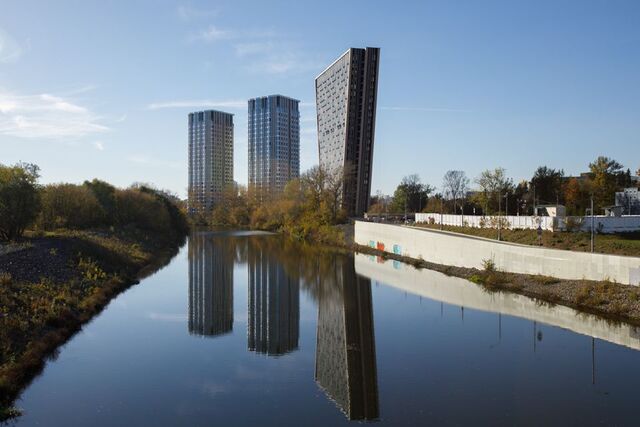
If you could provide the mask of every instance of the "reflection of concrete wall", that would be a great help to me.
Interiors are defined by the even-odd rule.
[[[570,308],[558,305],[552,306],[541,304],[525,296],[503,292],[489,293],[479,286],[464,279],[449,276],[427,269],[416,269],[411,266],[395,261],[380,262],[374,257],[356,253],[355,260],[356,272],[372,280],[392,286],[417,295],[454,305],[485,311],[504,314],[536,321],[570,330],[577,333],[590,336],[617,344],[640,350],[640,328],[625,324],[611,324],[604,319],[591,315],[580,313]]]
[[[424,259],[434,263],[464,267],[483,268],[483,260],[493,259],[497,267],[503,271],[528,274],[540,274],[564,279],[611,280],[625,284],[640,285],[640,257],[629,257],[586,253],[552,249],[507,243],[452,233],[386,224],[370,223],[357,221],[355,225],[355,242],[361,245],[378,247],[390,252],[397,252],[405,256]]]
[[[193,334],[211,336],[231,332],[233,324],[233,268],[235,252],[235,248],[228,247],[228,242],[218,239],[201,235],[192,235],[189,240],[189,332]]]
[[[286,275],[283,267],[273,255],[265,248],[260,247],[256,242],[250,242],[248,250],[249,283],[248,320],[248,346],[249,350],[272,355],[281,355],[298,349],[299,331],[299,281],[293,279]]]
[[[315,379],[329,397],[334,400],[350,420],[375,419],[379,417],[376,361],[372,303],[370,281],[356,276],[353,264],[348,258],[336,258],[335,277],[323,277],[318,302],[319,306],[316,357]]]

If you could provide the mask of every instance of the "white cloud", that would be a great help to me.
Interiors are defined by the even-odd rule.
[[[81,106],[69,99],[47,93],[31,95],[20,95],[0,90],[0,134],[24,138],[42,138],[49,139],[76,138],[91,134],[109,131],[108,127],[100,123],[100,118],[85,107]]]
[[[276,74],[305,71],[316,69],[321,69],[324,62],[312,56],[291,37],[280,34],[270,29],[237,30],[223,29],[213,24],[208,27],[190,36],[189,41],[200,41],[210,43],[227,40],[232,42],[231,48],[234,50],[236,57],[246,60],[245,68],[252,72]]]
[[[247,100],[225,100],[219,101],[202,99],[204,100],[179,100],[162,102],[152,103],[147,106],[148,109],[152,110],[172,108],[186,108],[195,109],[216,108],[247,109]]]
[[[191,41],[198,41],[198,40],[210,43],[216,41],[235,38],[236,34],[230,31],[220,29],[214,25],[210,25],[209,27],[194,34],[190,38]]]
[[[100,141],[94,141],[93,144],[96,149],[96,150],[100,151],[104,151],[104,144]]]
[[[250,42],[238,43],[233,46],[237,56],[242,57],[264,53],[273,51],[275,46],[273,41],[261,41],[257,42]]]
[[[156,320],[173,322],[177,322],[181,323],[188,320],[186,314],[161,313],[151,312],[146,315],[147,319]]]
[[[9,63],[14,62],[21,56],[23,51],[19,44],[11,37],[7,33],[0,29],[0,63]]]

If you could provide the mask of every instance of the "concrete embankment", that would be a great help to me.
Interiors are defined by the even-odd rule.
[[[492,260],[496,268],[505,272],[533,275],[540,275],[569,280],[611,281],[631,285],[640,285],[640,257],[634,257],[567,251],[501,242],[493,240],[454,233],[414,227],[356,221],[354,241],[358,244],[401,256],[424,260],[432,263],[459,267],[483,269],[486,260]]]

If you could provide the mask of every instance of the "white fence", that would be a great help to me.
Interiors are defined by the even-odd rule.
[[[463,226],[478,228],[497,228],[499,220],[503,229],[537,229],[539,224],[543,230],[554,231],[554,217],[544,216],[487,216],[459,215],[432,213],[416,213],[415,219],[416,223],[423,223],[440,224],[454,226]]]
[[[457,215],[433,213],[415,213],[415,223],[423,223],[440,224],[452,226],[463,226],[478,228],[497,228],[500,220],[502,229],[537,229],[539,224],[543,230],[552,231],[556,230],[560,231],[569,230],[590,232],[592,224],[590,216],[580,217],[521,216],[489,216]],[[615,217],[609,216],[593,216],[593,223],[594,231],[598,233],[614,233],[640,231],[640,215]]]
[[[598,233],[615,233],[639,231],[640,229],[640,215],[635,215],[631,216],[622,216],[618,217],[606,216],[593,216],[593,223],[594,231]],[[578,229],[587,232],[591,230],[592,222],[589,216],[583,217],[568,217],[560,219],[558,227],[562,230],[567,229],[567,223],[574,223],[574,229]]]

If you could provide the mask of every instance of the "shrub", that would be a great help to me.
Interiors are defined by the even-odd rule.
[[[7,286],[11,284],[12,282],[12,277],[10,273],[2,272],[0,272],[0,286]]]
[[[492,258],[490,259],[483,259],[482,263],[483,265],[484,270],[487,272],[495,272],[496,270],[496,268],[494,260]]]
[[[117,210],[117,217],[115,223],[123,226],[132,225],[144,230],[161,232],[171,229],[171,219],[164,203],[153,194],[133,188],[123,190],[116,190],[115,195]]]
[[[87,187],[82,185],[68,184],[52,184],[45,187],[42,191],[42,208],[38,220],[38,226],[45,230],[60,228],[84,229],[107,224],[107,220],[105,212],[93,192]]]
[[[39,168],[35,164],[19,163],[11,167],[0,164],[0,240],[12,240],[21,237],[24,231],[36,218],[40,204],[40,197],[37,181],[39,177]]]

